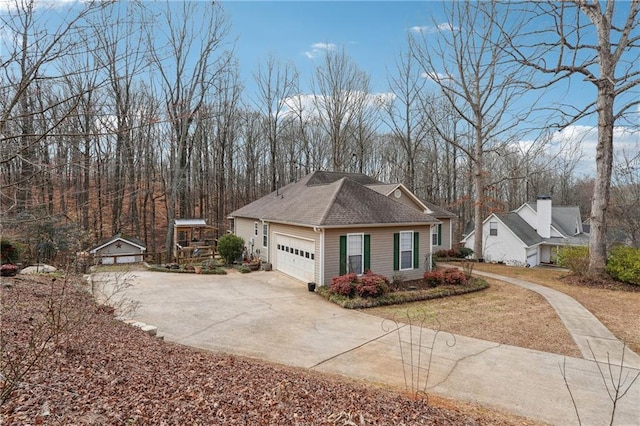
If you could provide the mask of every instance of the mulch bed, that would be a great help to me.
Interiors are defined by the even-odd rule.
[[[2,298],[2,341],[0,366],[4,381],[0,381],[0,390],[5,399],[0,407],[0,421],[3,425],[24,424],[127,424],[358,425],[362,424],[409,425],[515,424],[523,422],[487,412],[470,414],[458,411],[454,405],[446,409],[427,405],[427,401],[362,383],[254,360],[193,349],[163,341],[115,319],[109,309],[95,305],[79,283],[60,278],[54,281],[46,277],[18,278],[3,279],[0,290]]]
[[[584,287],[611,290],[631,292],[640,292],[640,286],[626,283],[609,278],[592,279],[578,274],[569,274],[562,277],[562,281],[568,284]]]

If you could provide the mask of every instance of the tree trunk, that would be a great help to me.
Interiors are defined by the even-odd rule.
[[[613,107],[615,95],[613,85],[609,79],[601,79],[598,85],[598,98],[597,102],[598,118],[598,143],[596,149],[596,175],[591,207],[589,251],[590,249],[589,275],[595,277],[602,276],[605,270],[607,253],[607,212],[610,196],[610,192],[613,156],[613,126],[614,120]],[[604,57],[600,65],[604,75],[610,75],[604,71]]]

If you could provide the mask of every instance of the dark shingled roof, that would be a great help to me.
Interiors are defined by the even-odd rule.
[[[495,214],[508,228],[512,230],[521,241],[527,246],[531,246],[543,242],[544,240],[524,219],[514,212],[510,212],[506,213],[497,213]]]
[[[581,217],[579,207],[575,206],[552,206],[552,226],[556,228],[560,232],[567,237],[571,237],[577,235],[576,228],[578,221]],[[537,212],[537,203],[532,201],[529,205]]]
[[[311,226],[339,226],[423,223],[439,223],[436,218],[398,202],[368,187],[368,184],[377,185],[381,182],[362,174],[356,174],[316,171],[304,177],[297,182],[288,185],[231,213],[232,217],[241,217],[258,218],[263,220]]]
[[[445,209],[430,202],[426,201],[422,201],[422,202],[432,213],[433,211],[432,216],[433,216],[437,218],[455,218],[458,216],[457,215]]]

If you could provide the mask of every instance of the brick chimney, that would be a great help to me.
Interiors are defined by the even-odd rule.
[[[545,238],[550,238],[551,234],[552,208],[552,200],[550,196],[539,196],[537,199],[537,232],[540,237]]]

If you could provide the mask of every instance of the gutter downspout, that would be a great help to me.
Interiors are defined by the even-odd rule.
[[[317,281],[319,286],[324,286],[324,244],[325,236],[324,229],[314,226],[313,230],[320,235],[319,249],[318,253],[319,257],[319,271],[317,275],[319,280]]]

